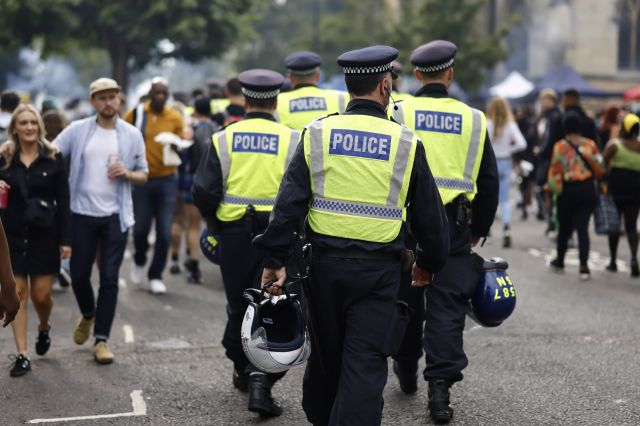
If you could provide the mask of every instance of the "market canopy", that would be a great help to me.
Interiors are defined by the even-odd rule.
[[[638,85],[627,90],[623,93],[623,97],[625,101],[636,101],[640,100],[640,85]]]
[[[503,81],[493,86],[489,90],[489,94],[492,96],[498,96],[511,99],[524,97],[535,89],[534,84],[525,78],[517,71],[512,71]]]
[[[594,86],[585,79],[574,69],[568,65],[562,67],[551,71],[540,80],[536,85],[536,93],[545,88],[549,88],[553,89],[559,94],[569,89],[575,89],[579,92],[581,96],[590,97],[610,97],[621,96],[621,92],[612,92],[606,91]]]

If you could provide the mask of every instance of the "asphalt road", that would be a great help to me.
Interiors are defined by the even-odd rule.
[[[640,280],[632,280],[625,269],[615,275],[602,271],[607,260],[606,242],[602,236],[592,238],[592,281],[578,281],[576,254],[571,252],[564,275],[553,274],[545,265],[554,245],[542,235],[543,225],[531,221],[514,223],[514,248],[502,250],[497,237],[479,251],[486,257],[499,255],[509,259],[510,271],[518,292],[516,313],[498,329],[483,329],[468,320],[464,343],[470,360],[464,381],[453,386],[454,425],[640,425]],[[183,276],[166,276],[169,293],[158,297],[129,283],[130,258],[123,264],[120,300],[110,342],[117,358],[113,365],[101,366],[93,362],[89,344],[75,346],[71,336],[78,312],[72,292],[55,293],[51,350],[44,358],[32,354],[33,371],[21,378],[9,378],[10,360],[0,378],[0,425],[14,425],[40,419],[77,418],[50,424],[107,425],[239,425],[263,423],[270,425],[307,425],[300,403],[303,367],[296,367],[273,390],[283,403],[284,415],[266,422],[246,410],[246,397],[231,387],[231,366],[220,343],[225,322],[225,300],[218,269],[206,264],[204,286],[188,285]],[[400,392],[395,378],[391,372],[386,389],[383,425],[429,424],[426,409],[426,382],[420,381],[418,394],[408,397]],[[8,355],[16,351],[10,329],[0,331],[0,353]],[[35,341],[37,325],[30,311],[29,344]],[[629,251],[622,240],[620,257],[626,260]],[[77,417],[114,415],[106,418]]]

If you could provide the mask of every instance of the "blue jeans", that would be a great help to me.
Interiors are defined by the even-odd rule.
[[[134,187],[133,192],[134,214],[135,220],[134,231],[134,244],[135,248],[134,261],[137,266],[144,266],[147,260],[147,252],[149,247],[148,238],[153,218],[155,219],[156,235],[153,258],[148,273],[148,279],[161,279],[163,271],[166,265],[170,243],[172,219],[176,208],[176,200],[178,189],[178,183],[177,176],[173,175],[168,177],[151,178],[143,185]]]
[[[95,315],[94,334],[96,338],[108,339],[116,310],[118,291],[118,276],[127,242],[128,231],[122,232],[120,228],[120,222],[118,214],[105,217],[95,217],[77,214],[72,214],[72,255],[70,264],[71,270],[72,286],[78,305],[83,316],[88,317]],[[90,279],[98,245],[100,245],[101,256],[99,266],[99,275],[100,279],[97,305]]]
[[[506,226],[510,225],[511,217],[511,207],[509,201],[509,194],[512,184],[511,178],[513,167],[513,163],[511,158],[497,159],[497,166],[499,177],[499,203],[501,211],[501,217],[503,225]]]

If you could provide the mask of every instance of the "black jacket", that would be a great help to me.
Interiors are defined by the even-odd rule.
[[[426,160],[423,146],[421,142],[417,146],[407,196],[407,211],[411,231],[418,243],[419,248],[416,262],[422,268],[432,272],[437,272],[443,267],[447,257],[449,245],[448,226],[445,210]],[[292,240],[292,235],[301,219],[306,217],[312,195],[309,169],[305,161],[304,144],[300,143],[283,178],[273,211],[269,225],[264,234],[254,239],[254,244],[265,251],[264,266],[276,268],[283,265]],[[307,226],[306,235],[314,248],[325,249],[349,249],[395,253],[399,253],[404,249],[407,230],[404,226],[397,238],[389,243],[378,243],[334,237],[315,233]],[[386,112],[380,104],[372,101],[356,99],[351,101],[347,107],[345,115],[368,115],[388,119]]]
[[[499,180],[495,156],[493,151],[489,135],[487,132],[485,139],[482,158],[476,183],[477,187],[477,193],[472,203],[472,219],[470,227],[472,236],[481,237],[487,236],[493,223],[498,204]],[[415,97],[444,98],[449,96],[446,87],[441,84],[427,84],[415,93]],[[455,236],[451,235],[452,240],[451,249],[455,250],[454,240]]]
[[[549,117],[549,126],[547,142],[542,155],[546,162],[550,162],[554,144],[565,137],[563,125],[564,114],[559,113],[558,109],[556,113],[555,110]],[[581,135],[584,137],[593,140],[599,147],[599,136],[597,131],[597,127],[593,119],[589,118],[581,106],[570,106],[565,109],[565,114],[571,111],[575,112],[581,116]]]

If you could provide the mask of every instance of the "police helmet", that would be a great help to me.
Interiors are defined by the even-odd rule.
[[[482,263],[482,272],[475,293],[471,299],[470,308],[468,313],[471,318],[481,325],[487,327],[496,327],[511,315],[516,305],[516,292],[510,277],[507,273],[508,263],[502,258],[493,258],[489,260],[484,259],[477,255]]]
[[[201,250],[205,257],[213,263],[215,264],[219,264],[220,256],[220,249],[219,236],[211,232],[205,228],[202,232],[200,238],[200,244]]]
[[[267,373],[276,373],[283,372],[294,366],[305,362],[309,357],[311,350],[310,340],[300,300],[297,294],[291,294],[287,291],[282,296],[273,296],[260,289],[246,289],[243,295],[249,303],[243,321],[241,329],[241,338],[244,352],[249,360],[254,366]]]

